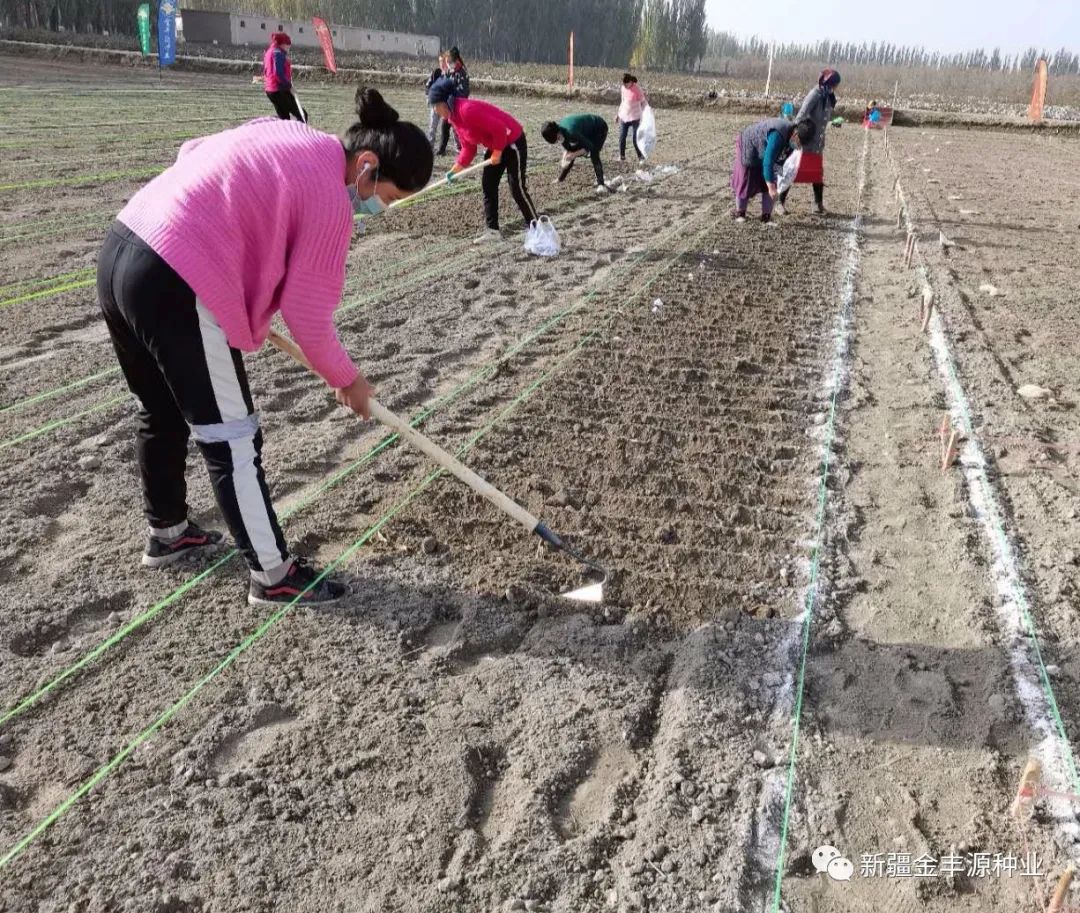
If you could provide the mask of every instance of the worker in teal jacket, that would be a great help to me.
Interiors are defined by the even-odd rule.
[[[573,166],[574,160],[583,155],[588,154],[593,164],[597,182],[597,192],[605,191],[612,192],[605,181],[600,153],[606,140],[608,127],[604,118],[591,114],[569,115],[557,122],[549,121],[542,126],[541,133],[544,139],[549,143],[561,142],[565,151],[562,158],[561,171],[555,183],[564,181]]]

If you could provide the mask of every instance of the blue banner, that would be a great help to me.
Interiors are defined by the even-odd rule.
[[[158,26],[158,46],[159,66],[164,67],[174,63],[176,56],[176,12],[177,8],[174,0],[161,0],[159,7]]]

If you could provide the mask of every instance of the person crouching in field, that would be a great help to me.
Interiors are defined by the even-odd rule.
[[[824,182],[823,156],[826,140],[826,129],[833,116],[836,103],[835,89],[841,82],[840,74],[826,67],[820,74],[817,86],[807,94],[795,118],[796,122],[809,121],[815,126],[814,138],[804,145],[799,165],[797,183],[812,183],[814,198],[814,213],[825,214],[823,202]],[[779,196],[779,215],[786,215],[785,204],[790,187]]]
[[[549,143],[561,142],[565,151],[562,159],[561,170],[554,183],[560,183],[566,179],[576,158],[586,154],[590,156],[597,182],[596,192],[611,192],[605,181],[600,153],[606,140],[608,129],[606,121],[601,116],[590,114],[580,114],[566,117],[557,122],[548,121],[541,127],[541,135]]]
[[[790,146],[796,147],[813,139],[815,128],[810,121],[801,121],[796,124],[781,118],[770,118],[747,127],[736,138],[731,184],[735,197],[735,220],[745,222],[749,200],[758,194],[762,195],[762,223],[769,223],[774,201],[778,197],[777,172]]]
[[[306,114],[302,112],[292,91],[292,72],[287,50],[291,45],[291,40],[288,34],[283,32],[273,32],[263,60],[264,88],[267,96],[273,105],[279,119],[288,120],[292,116],[301,121],[306,122]]]
[[[142,564],[160,567],[219,543],[223,536],[190,522],[186,498],[185,465],[189,435],[193,435],[207,465],[218,505],[250,570],[249,603],[324,603],[340,598],[346,589],[288,551],[273,507],[261,460],[262,438],[241,352],[256,352],[267,338],[272,318],[279,312],[298,346],[341,403],[367,418],[372,389],[338,339],[332,316],[341,299],[355,212],[375,213],[425,186],[432,172],[433,154],[421,128],[400,119],[374,88],[357,91],[357,120],[340,139],[294,121],[263,119],[183,144],[174,164],[138,191],[111,226],[97,261],[97,294],[122,372],[138,403],[136,450],[149,531]]]
[[[485,101],[461,97],[451,77],[436,81],[429,92],[429,102],[457,133],[462,149],[446,178],[450,181],[472,162],[480,145],[486,148],[484,160],[491,162],[482,171],[482,184],[486,229],[473,243],[485,243],[500,240],[502,236],[499,227],[499,186],[504,172],[527,228],[538,215],[527,188],[527,143],[522,125],[507,112]]]

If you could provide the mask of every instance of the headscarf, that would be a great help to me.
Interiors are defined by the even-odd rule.
[[[841,80],[840,74],[836,71],[830,68],[824,68],[820,74],[818,84],[824,88],[832,89],[839,85]]]
[[[434,81],[428,90],[428,103],[432,105],[445,102],[453,111],[458,97],[457,89],[457,85],[453,79],[449,77],[443,77]]]

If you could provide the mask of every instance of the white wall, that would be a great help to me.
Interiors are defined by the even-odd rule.
[[[441,45],[437,36],[390,32],[330,24],[334,48],[338,50],[357,51],[375,51],[437,58]],[[283,31],[288,33],[294,45],[305,47],[319,47],[319,41],[311,22],[272,19],[262,16],[239,14],[230,14],[230,31],[232,44],[266,46],[273,31]]]

